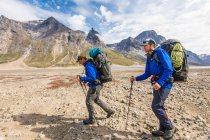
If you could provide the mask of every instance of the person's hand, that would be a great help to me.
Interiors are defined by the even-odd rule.
[[[132,82],[136,81],[136,78],[133,76],[131,76],[130,81]]]
[[[161,87],[156,81],[153,85],[154,90],[159,90]]]
[[[76,79],[78,82],[82,82],[81,81],[80,77],[82,76],[78,75],[77,75]]]

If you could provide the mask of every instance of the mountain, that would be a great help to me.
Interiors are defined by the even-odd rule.
[[[31,25],[31,22],[29,22],[25,25],[27,30],[28,29],[29,29],[35,32],[41,33],[40,34],[39,38],[45,38],[50,36],[56,33],[61,32],[66,32],[70,31],[70,29],[56,20],[54,17],[49,17],[49,18],[43,21],[44,22],[39,22],[38,24],[34,24],[32,23]]]
[[[0,51],[0,63],[11,62],[21,58],[27,66],[40,67],[58,66],[62,66],[75,65],[77,56],[82,53],[86,53],[93,47],[99,47],[113,55],[109,57],[113,58],[118,57],[127,62],[127,66],[133,64],[133,61],[129,60],[122,55],[114,51],[107,48],[103,41],[102,42],[98,36],[98,32],[92,28],[87,36],[83,31],[73,30],[67,27],[58,21],[54,17],[50,17],[45,20],[37,20],[25,22],[21,22],[10,19],[2,15],[0,18],[0,44],[1,42]],[[119,64],[122,62],[115,61],[113,63]]]
[[[99,37],[99,34],[93,27],[89,32],[86,38],[86,39],[89,43],[93,45],[93,47],[106,47],[105,43],[101,41]]]
[[[205,65],[204,61],[201,59],[200,59],[198,55],[190,51],[187,51],[188,57],[188,63],[192,65]]]
[[[154,30],[147,30],[149,31],[145,31],[141,33],[137,36],[134,38],[141,43],[145,40],[149,38],[153,39],[157,44],[160,44],[166,40],[166,38],[162,36],[157,34]]]
[[[159,44],[166,40],[165,37],[162,36],[157,34],[154,30],[148,30],[150,31],[145,31],[141,33],[137,36],[135,38],[129,37],[126,39],[124,39],[118,43],[112,44],[107,44],[107,48],[108,47],[112,49],[120,52],[126,56],[142,61],[144,61],[146,58],[144,50],[145,49],[141,46],[142,42],[148,38],[150,38],[154,40]]]
[[[107,44],[107,48],[108,47],[119,52],[120,52],[126,56],[131,56],[129,57],[134,58],[138,60],[144,61],[146,58],[144,50],[142,46],[139,45],[145,40],[149,38],[155,40],[155,41],[157,44],[161,44],[162,42],[166,41],[166,38],[163,36],[159,35],[153,30],[149,30],[141,33],[137,36],[134,38],[130,37],[126,39],[124,39],[118,43],[112,44]],[[190,65],[210,65],[209,56],[207,58],[207,56],[202,58],[200,57],[196,54],[190,51],[187,51],[189,58],[188,56],[188,61]]]
[[[210,65],[210,55],[205,54],[201,54],[200,56],[199,54],[199,58],[203,61],[205,65]]]
[[[21,22],[9,19],[1,15],[0,20],[0,35],[3,36],[0,40],[1,44],[0,49],[0,54],[1,58],[0,63],[8,62],[13,61],[21,57],[25,57],[24,61],[27,65],[31,66],[42,67],[46,67],[51,66],[55,64],[63,64],[58,62],[62,61],[66,64],[73,64],[76,56],[78,55],[78,51],[83,47],[77,48],[78,45],[85,46],[90,46],[89,43],[81,44],[81,42],[78,43],[76,47],[75,40],[85,40],[85,33],[71,30],[67,27],[56,20],[55,18],[51,17],[45,20],[41,21],[41,20],[37,21]],[[61,59],[71,53],[74,57],[67,57],[63,60]],[[74,38],[73,41],[67,41],[67,36]]]
[[[132,65],[136,61],[140,62],[145,60],[145,53],[143,47],[139,45],[146,39],[149,38],[156,40],[155,41],[159,44],[166,40],[166,38],[162,36],[157,34],[154,30],[144,31],[134,38],[130,37],[124,39],[118,43],[104,45],[106,44],[100,40],[100,34],[93,27],[87,35],[82,31],[78,30],[73,30],[67,27],[58,21],[54,17],[50,17],[45,20],[38,20],[23,22],[13,20],[1,15],[0,18],[0,59],[0,63],[4,63],[11,62],[16,60],[20,60],[28,66],[38,67],[61,66],[75,65],[77,56],[82,53],[86,53],[93,47],[98,47],[108,53],[108,57],[113,63],[123,65]],[[190,64],[197,65],[210,65],[209,56],[205,55],[198,56],[198,55],[188,50],[188,60]]]
[[[137,40],[131,37],[127,37],[129,38],[125,39],[118,43],[112,44],[107,44],[107,48],[108,47],[112,49],[122,53],[123,54],[128,57],[130,57],[141,60],[146,58],[145,55],[144,50],[142,46],[140,46],[140,42]]]

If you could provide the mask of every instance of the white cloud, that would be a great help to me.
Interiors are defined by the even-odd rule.
[[[72,0],[77,4],[72,10],[78,14],[74,15],[56,12],[44,10],[35,6],[27,4],[19,0],[2,0],[0,3],[0,14],[4,15],[9,18],[17,20],[24,21],[40,19],[44,19],[50,16],[53,16],[66,25],[70,25],[71,29],[77,29],[82,30],[87,32],[91,23],[87,23],[87,18],[89,22],[94,22],[98,20],[97,27],[99,30],[105,43],[115,43],[121,40],[130,36],[134,37],[143,31],[148,30],[155,30],[159,34],[164,36],[167,38],[173,38],[181,40],[187,49],[191,50],[197,53],[205,53],[201,50],[209,50],[208,46],[210,38],[210,1],[204,0],[149,0],[145,1],[141,0],[136,1],[132,0],[85,0]],[[92,3],[97,2],[102,4],[98,8]],[[34,0],[35,3],[38,0]],[[109,5],[113,5],[110,8]]]
[[[124,0],[118,3],[117,4],[118,10],[119,12],[123,12],[127,11],[127,7],[128,9],[131,4],[130,1]]]
[[[0,15],[3,15],[9,18],[20,21],[27,21],[32,20],[45,19],[51,16],[55,17],[57,19],[67,26],[70,25],[70,27],[74,27],[72,29],[82,30],[87,32],[87,28],[88,28],[85,22],[85,17],[81,15],[75,15],[66,14],[58,12],[44,10],[35,6],[24,3],[18,0],[8,0],[6,1],[0,1]],[[68,20],[66,19],[72,19],[70,20],[66,21]],[[59,8],[58,6],[57,8]]]
[[[97,2],[104,3],[108,3],[113,1],[111,0],[95,0]],[[93,1],[94,1],[94,0],[93,0]]]
[[[148,30],[155,30],[159,34],[164,36],[167,38],[174,38],[180,40],[184,45],[188,49],[200,54],[201,53],[207,53],[202,50],[207,50],[210,38],[210,1],[202,0],[175,0],[171,1],[167,0],[162,1],[162,0],[135,1],[133,1],[126,4],[126,0],[122,0],[122,2],[112,1],[115,6],[118,7],[118,11],[111,11],[112,15],[106,21],[106,23],[100,24],[102,32],[102,37],[106,43],[114,43],[119,41],[130,36],[134,37],[143,31]],[[110,28],[111,24],[113,26]],[[103,16],[100,17],[103,18]]]
[[[104,17],[107,22],[111,21],[112,16],[112,12],[108,10],[107,9],[106,7],[102,5],[101,7],[100,5],[100,8],[101,16]]]
[[[35,20],[39,19],[39,15],[38,17],[34,12],[36,11],[29,5],[28,5],[16,0],[9,0],[5,1],[0,1],[0,14],[13,19],[18,20],[24,21],[27,20]]]
[[[77,7],[72,8],[73,11],[81,15],[86,16],[91,16],[93,14],[95,9],[93,9],[93,8],[90,3],[91,3],[91,0],[71,0],[78,5],[77,6]]]
[[[22,2],[18,0],[8,0],[6,1],[0,1],[0,14],[12,19],[20,21],[26,21],[31,20],[44,19],[49,17],[52,16],[62,21],[65,21],[63,20],[66,16],[70,16],[69,15],[57,12],[49,11],[41,9],[35,6],[30,5]]]
[[[98,10],[99,11],[95,11],[94,14],[95,16],[99,18],[99,24],[105,24],[111,22],[112,21],[111,17],[112,19],[112,12],[108,10],[105,6],[101,5]]]
[[[89,28],[86,24],[85,20],[87,19],[83,16],[81,15],[74,15],[70,17],[66,20],[70,23],[69,24],[71,29],[77,30],[81,30],[87,32],[88,32]]]

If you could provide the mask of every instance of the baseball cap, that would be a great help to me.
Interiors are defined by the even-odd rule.
[[[84,59],[82,58],[86,59],[86,56],[84,55],[79,55],[77,58],[77,62],[80,62],[78,61]]]
[[[144,41],[142,41],[144,42],[140,45],[143,46],[150,44],[154,44],[156,47],[156,42],[152,39],[147,39]]]

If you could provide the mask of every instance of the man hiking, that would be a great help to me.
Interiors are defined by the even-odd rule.
[[[173,85],[173,79],[172,75],[173,71],[172,63],[168,54],[165,50],[161,49],[160,47],[156,48],[156,44],[154,40],[150,39],[144,40],[142,46],[144,46],[144,49],[147,54],[145,73],[139,76],[135,77],[131,77],[131,81],[141,81],[146,79],[152,76],[151,81],[151,83],[153,87],[153,99],[152,104],[151,106],[154,113],[158,119],[159,121],[159,129],[155,131],[151,131],[154,136],[163,136],[164,139],[168,139],[172,138],[175,131],[175,127],[173,125],[171,121],[168,117],[164,108],[164,103],[168,96]],[[155,57],[159,57],[158,58],[160,62],[156,61]]]
[[[107,114],[107,118],[111,117],[114,113],[114,111],[105,104],[100,98],[100,90],[101,90],[103,85],[100,82],[100,77],[99,73],[96,68],[92,60],[93,59],[87,59],[86,56],[80,55],[79,57],[78,55],[77,61],[80,64],[84,65],[85,69],[85,75],[87,76],[78,76],[77,78],[79,82],[84,82],[84,83],[88,82],[89,89],[88,90],[86,100],[86,104],[89,115],[89,118],[88,118],[82,121],[86,125],[93,124],[97,121],[95,119],[93,102],[94,102],[102,108]]]

